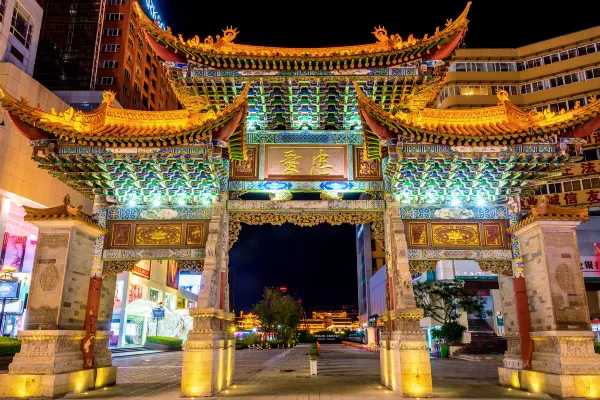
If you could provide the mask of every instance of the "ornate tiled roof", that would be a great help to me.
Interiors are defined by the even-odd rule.
[[[24,134],[31,139],[55,138],[83,145],[113,147],[164,146],[189,143],[212,134],[220,140],[226,140],[242,121],[247,109],[248,84],[237,97],[233,100],[229,106],[219,109],[213,106],[207,106],[202,112],[193,112],[189,110],[159,111],[143,111],[115,108],[112,104],[115,94],[111,92],[104,92],[103,102],[96,110],[89,112],[75,111],[72,107],[58,114],[53,108],[49,113],[28,104],[25,99],[18,100],[0,88],[1,104]]]
[[[66,195],[61,206],[49,208],[35,208],[24,206],[23,207],[26,213],[24,219],[24,220],[29,222],[50,221],[78,221],[83,223],[88,226],[97,230],[102,234],[108,233],[107,229],[101,226],[89,215],[82,212],[83,206],[75,207],[70,204],[70,196]]]
[[[358,96],[359,107],[362,115],[373,132],[384,138],[390,138],[396,134],[425,143],[480,146],[517,144],[543,140],[552,135],[581,136],[585,134],[580,128],[586,123],[596,120],[600,115],[600,99],[592,99],[588,105],[571,110],[557,113],[547,109],[542,112],[524,110],[509,102],[507,91],[498,91],[499,104],[495,106],[465,109],[435,109],[431,108],[413,109],[396,109],[389,112],[382,109],[361,91],[359,85],[355,84]]]
[[[272,47],[238,44],[233,42],[239,32],[232,28],[223,29],[223,36],[217,35],[216,40],[209,36],[203,40],[198,36],[186,40],[180,35],[174,36],[169,26],[165,31],[147,17],[140,5],[136,1],[134,8],[141,25],[154,41],[183,59],[188,59],[211,67],[220,68],[288,70],[327,70],[352,69],[373,66],[395,66],[415,59],[444,60],[451,56],[463,39],[468,23],[467,16],[471,3],[469,2],[464,10],[456,20],[448,19],[443,29],[436,28],[434,34],[418,39],[411,35],[404,39],[398,34],[389,35],[384,27],[376,27],[374,32],[377,42],[371,44],[350,46],[315,48],[298,48]]]

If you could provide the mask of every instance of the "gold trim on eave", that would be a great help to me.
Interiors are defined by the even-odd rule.
[[[547,195],[544,195],[540,204],[532,209],[520,222],[507,229],[507,232],[512,234],[521,228],[533,222],[542,220],[573,221],[587,221],[590,219],[588,207],[566,207],[554,206],[549,204]]]

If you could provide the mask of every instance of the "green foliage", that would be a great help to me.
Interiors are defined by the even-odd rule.
[[[252,333],[243,337],[242,342],[246,347],[251,345],[255,345],[259,343],[260,339],[259,338],[256,334]]]
[[[313,343],[309,352],[309,355],[311,360],[315,360],[319,358],[319,352],[318,347],[316,343]]]
[[[262,299],[254,307],[254,311],[259,317],[262,323],[262,329],[264,333],[275,333],[278,339],[287,342],[295,338],[297,327],[301,320],[302,314],[301,305],[289,295],[283,295],[279,289],[275,288],[265,288]]]
[[[483,313],[485,301],[482,297],[475,296],[464,287],[464,281],[455,280],[453,281],[438,281],[428,284],[418,285],[414,287],[415,299],[417,307],[424,309],[424,317],[430,317],[434,320],[442,324],[456,321],[461,315],[459,311],[463,311],[469,314],[478,312]]]
[[[147,336],[146,338],[146,342],[156,344],[168,346],[170,348],[177,349],[181,349],[182,343],[183,345],[183,340],[178,338],[159,336]]]
[[[442,325],[441,329],[435,331],[439,337],[436,338],[442,339],[446,343],[450,344],[459,343],[462,341],[462,337],[463,333],[466,329],[465,327],[454,321]]]
[[[600,342],[594,342],[594,348],[596,353],[600,354]]]
[[[21,346],[21,342],[19,339],[7,337],[0,337],[0,356],[13,356],[20,351]]]

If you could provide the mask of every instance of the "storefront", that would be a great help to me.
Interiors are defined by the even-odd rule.
[[[24,329],[26,314],[26,308],[34,259],[38,236],[38,228],[32,224],[24,221],[25,212],[21,205],[7,198],[0,197],[1,206],[0,211],[0,232],[2,232],[2,245],[0,249],[0,265],[5,278],[15,280],[18,284],[18,296],[0,300],[0,308],[4,302],[4,311],[0,317],[0,335],[16,337],[18,332]]]
[[[188,309],[196,306],[201,282],[201,275],[183,271],[178,271],[176,260],[140,260],[134,267],[133,271],[120,273],[117,278],[111,327],[112,334],[109,344],[114,347],[133,346],[143,346],[147,335],[176,337],[185,339],[192,326],[192,319],[189,315]],[[154,309],[165,309],[162,318],[155,318]]]

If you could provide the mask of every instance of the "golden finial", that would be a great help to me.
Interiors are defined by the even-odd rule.
[[[386,42],[388,39],[388,34],[386,29],[382,26],[379,26],[374,28],[375,30],[371,33],[376,37],[379,42]]]

